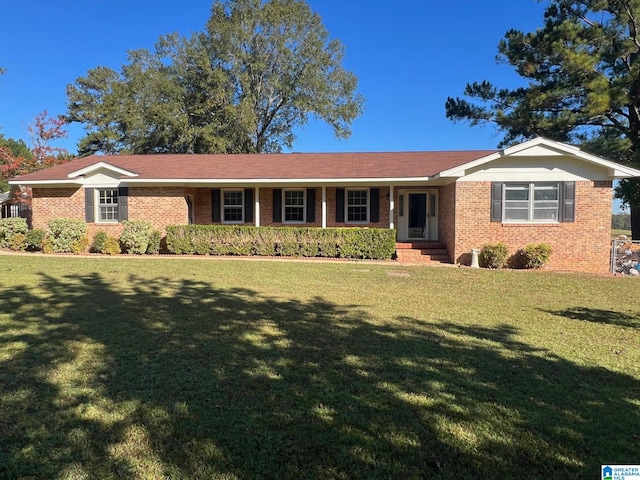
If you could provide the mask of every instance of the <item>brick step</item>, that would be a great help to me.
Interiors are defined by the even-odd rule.
[[[405,248],[400,248],[396,250],[396,258],[399,263],[451,263],[447,250],[444,248],[426,248],[422,249],[416,248],[411,249]]]
[[[446,250],[446,246],[442,243],[436,242],[422,241],[424,242],[396,242],[396,249],[419,249],[417,250],[424,249],[442,249]]]

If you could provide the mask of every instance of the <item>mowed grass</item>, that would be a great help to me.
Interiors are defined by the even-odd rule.
[[[612,229],[611,232],[612,238],[614,238],[614,239],[621,235],[625,235],[626,236],[631,237],[631,232],[630,230],[616,229]]]
[[[493,479],[570,479],[597,478],[601,464],[637,464],[640,460],[640,286],[637,279],[535,272],[416,267],[359,262],[336,263],[208,259],[91,258],[0,255],[0,478],[5,479]]]

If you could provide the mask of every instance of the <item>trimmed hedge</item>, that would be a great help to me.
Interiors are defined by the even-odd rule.
[[[170,252],[178,254],[262,256],[311,257],[363,259],[391,259],[395,252],[395,244],[396,234],[395,230],[376,228],[331,228],[327,229],[288,227],[257,227],[218,225],[167,226],[167,247]]]

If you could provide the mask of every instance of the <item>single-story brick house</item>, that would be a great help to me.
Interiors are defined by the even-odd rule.
[[[84,218],[90,234],[101,229],[118,236],[124,220],[146,220],[162,231],[167,225],[194,224],[236,224],[260,226],[303,225],[317,227],[377,227],[397,229],[398,258],[437,252],[428,248],[437,248],[450,261],[469,264],[472,250],[486,243],[505,242],[512,253],[530,243],[549,243],[553,249],[549,269],[607,273],[609,266],[612,183],[615,179],[640,176],[640,171],[586,153],[573,146],[538,138],[503,150],[375,153],[299,153],[239,155],[145,155],[91,156],[13,179],[10,184],[32,186],[32,227],[45,227],[52,218]]]

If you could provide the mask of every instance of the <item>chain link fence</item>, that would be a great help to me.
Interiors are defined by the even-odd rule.
[[[636,240],[631,240],[626,236],[622,235],[612,241],[611,266],[611,273],[620,275],[640,276],[640,241]]]

